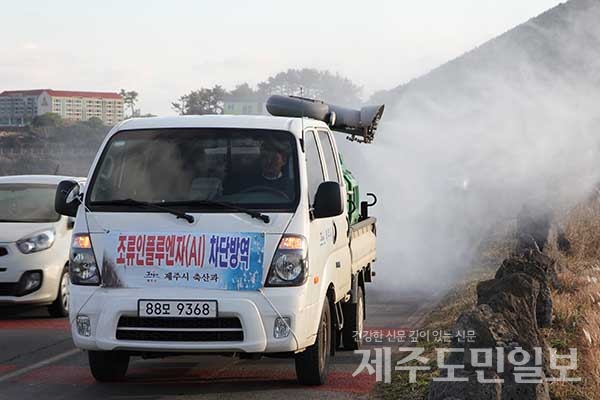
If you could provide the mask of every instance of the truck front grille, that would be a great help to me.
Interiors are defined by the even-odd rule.
[[[121,316],[118,323],[116,334],[116,339],[121,340],[156,341],[171,342],[231,342],[244,340],[243,330],[239,318],[234,317],[224,318],[152,318]]]

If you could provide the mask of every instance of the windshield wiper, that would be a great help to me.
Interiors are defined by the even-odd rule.
[[[170,206],[204,206],[213,207],[217,206],[245,213],[249,215],[253,218],[261,220],[265,223],[270,223],[270,217],[257,211],[242,207],[231,203],[209,200],[192,200],[188,201],[167,202],[163,204]]]
[[[169,213],[175,215],[179,219],[183,219],[192,224],[195,220],[193,216],[184,212],[168,207],[154,203],[142,201],[131,199],[118,199],[120,200],[98,201],[91,203],[94,205],[106,206],[109,205],[117,205],[145,207]]]

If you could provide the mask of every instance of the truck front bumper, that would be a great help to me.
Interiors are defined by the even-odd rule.
[[[314,305],[306,304],[305,288],[263,288],[262,292],[162,288],[152,291],[145,289],[121,289],[80,286],[72,285],[70,301],[70,320],[73,339],[77,347],[89,350],[122,350],[148,352],[229,352],[268,353],[291,352],[301,350],[314,343],[315,332],[310,332],[308,327],[313,325],[305,321],[314,318]],[[241,340],[192,341],[188,340],[165,340],[159,336],[150,339],[123,340],[117,337],[121,317],[137,318],[139,299],[166,300],[216,300],[218,304],[218,319],[238,319],[243,333]],[[292,332],[285,338],[274,338],[274,321],[280,316],[289,318]],[[78,317],[89,320],[89,336],[85,336],[78,328]],[[170,328],[157,328],[162,332],[168,332]],[[176,321],[171,320],[168,326],[176,326]]]

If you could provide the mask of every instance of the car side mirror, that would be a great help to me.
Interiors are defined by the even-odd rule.
[[[313,210],[313,214],[315,219],[334,217],[343,214],[344,206],[341,194],[341,188],[339,183],[330,181],[328,182],[322,182],[319,186],[315,195]]]
[[[78,183],[74,181],[67,180],[60,182],[57,188],[55,196],[55,211],[60,214],[70,217],[75,217],[80,204],[81,204],[80,197],[80,187]]]

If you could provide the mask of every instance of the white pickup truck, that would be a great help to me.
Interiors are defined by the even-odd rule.
[[[125,376],[131,356],[151,357],[164,355],[208,353],[294,357],[299,382],[315,386],[326,381],[329,361],[337,348],[355,349],[361,346],[365,305],[365,282],[371,282],[373,263],[376,257],[376,220],[364,214],[352,225],[347,194],[335,139],[329,126],[337,127],[354,138],[371,138],[384,108],[367,112],[369,123],[349,119],[340,108],[321,114],[323,121],[294,115],[307,112],[295,106],[329,107],[317,102],[277,97],[270,102],[270,112],[292,116],[194,116],[130,119],[114,127],[108,134],[92,166],[84,194],[75,181],[63,181],[57,189],[55,207],[59,213],[76,217],[70,259],[70,320],[75,346],[88,351],[91,372],[98,382],[118,380]]]

